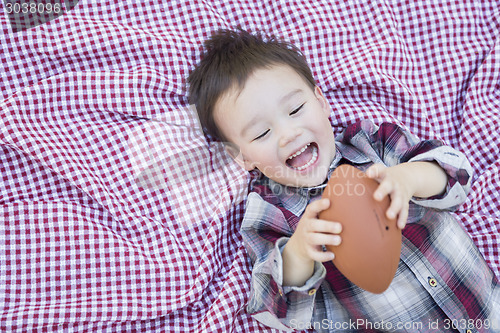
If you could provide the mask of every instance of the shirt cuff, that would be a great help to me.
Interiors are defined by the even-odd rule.
[[[407,162],[425,161],[438,163],[448,176],[448,180],[445,191],[442,195],[435,196],[428,198],[412,198],[411,201],[421,206],[438,209],[454,209],[460,205],[465,201],[470,188],[472,177],[472,167],[464,154],[448,146],[441,146],[424,153],[416,156]]]
[[[302,294],[304,296],[313,296],[319,288],[324,279],[326,275],[326,270],[323,264],[318,262],[314,262],[314,270],[312,276],[301,286],[283,286],[283,268],[282,255],[275,257],[275,266],[272,273],[274,279],[283,290],[284,294],[288,294],[291,292]],[[276,252],[281,254],[285,246],[289,239],[289,237],[284,237],[277,240],[275,244],[278,251]]]

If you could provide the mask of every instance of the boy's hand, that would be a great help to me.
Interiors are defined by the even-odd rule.
[[[406,168],[401,167],[405,165],[402,164],[391,167],[387,167],[382,164],[374,164],[366,170],[366,175],[370,178],[377,180],[380,183],[377,189],[374,193],[374,199],[377,201],[381,201],[389,194],[391,202],[386,212],[386,216],[391,219],[398,217],[397,224],[401,230],[405,227],[408,216],[409,202],[415,191],[412,179],[412,175],[408,173]]]
[[[386,213],[388,218],[393,218],[398,217],[397,223],[398,227],[402,229],[405,227],[407,219],[410,199],[415,196],[416,197],[427,198],[444,192],[447,184],[447,175],[441,167],[436,162],[423,162],[411,162],[399,164],[391,167],[387,167],[382,164],[375,164],[369,167],[366,171],[367,177],[377,180],[380,184],[374,194],[374,200],[381,201],[385,196],[390,195],[391,203]]]
[[[336,246],[340,244],[341,240],[339,234],[342,228],[340,223],[323,220],[318,219],[318,214],[329,207],[330,203],[329,199],[320,199],[309,204],[300,220],[296,229],[290,240],[295,246],[295,251],[296,255],[305,259],[321,262],[332,260],[335,255],[329,251],[323,251],[323,245],[331,245]]]
[[[338,246],[341,242],[340,233],[342,229],[341,223],[322,220],[318,219],[318,214],[329,207],[330,203],[329,199],[319,199],[309,204],[301,218],[294,233],[290,238],[283,251],[283,255],[284,285],[302,285],[312,274],[314,265],[314,261],[323,262],[333,260],[334,254],[329,251],[323,251],[323,245],[327,245]]]

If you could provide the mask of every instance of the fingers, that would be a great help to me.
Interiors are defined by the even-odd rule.
[[[381,164],[375,164],[367,169],[366,173],[369,178],[376,179],[380,183],[373,196],[376,201],[382,201],[386,196],[390,196],[391,202],[386,212],[386,216],[390,219],[398,218],[397,220],[397,224],[400,229],[403,229],[406,223],[408,217],[409,201],[411,197],[411,194],[407,193],[406,188],[402,186],[401,179],[396,177],[396,178],[388,171],[391,169]]]
[[[306,225],[307,232],[317,233],[336,234],[340,233],[342,229],[341,223],[336,222],[318,219],[317,217],[320,212],[326,209],[330,206],[330,200],[325,198],[313,202],[307,206],[302,218],[309,221]]]
[[[379,186],[377,190],[374,195],[375,200],[380,201],[386,196],[389,195],[391,200],[390,199],[390,204],[386,212],[387,218],[392,219],[398,218],[397,224],[400,229],[404,228],[408,216],[409,204],[409,197],[400,186],[396,183],[392,183],[389,181],[383,181]]]
[[[306,234],[305,241],[309,245],[307,251],[310,258],[316,261],[322,262],[332,260],[334,259],[334,253],[330,251],[332,247],[340,245],[342,240],[339,234],[343,228],[339,222],[334,222],[317,219],[311,219],[309,225],[309,232]],[[328,246],[326,251],[324,251],[324,246]]]
[[[331,261],[332,260],[335,258],[335,254],[334,253],[330,251],[325,251],[327,252],[322,251],[321,247],[320,247],[314,251],[311,252],[310,255],[309,255],[312,260],[319,262]]]
[[[393,195],[391,193],[391,203],[389,207],[386,212],[386,218],[393,219],[397,217],[397,225],[401,230],[405,227],[408,216],[409,206],[409,201],[402,199],[405,197],[397,194]]]
[[[409,209],[409,205],[407,203],[406,208],[402,209],[399,214],[397,224],[398,228],[403,229],[404,229],[405,226],[407,222]]]
[[[310,258],[316,261],[322,262],[335,259],[335,256],[333,247],[340,245],[342,239],[338,236],[320,234],[318,235],[323,237],[318,237],[315,243],[319,243],[319,245],[314,245],[309,248],[309,253]]]
[[[305,211],[303,215],[303,217],[308,218],[316,218],[320,212],[326,209],[330,206],[330,200],[326,198],[322,198],[311,203],[307,206]]]
[[[369,178],[377,180],[380,183],[373,195],[374,199],[377,201],[382,201],[384,197],[388,195],[392,192],[394,188],[394,184],[387,177],[387,167],[382,164],[374,164],[366,170],[366,174]]]
[[[386,212],[386,214],[387,218],[392,219],[396,218],[398,214],[403,208],[405,204],[402,199],[402,195],[399,193],[399,189],[392,187],[392,189],[386,194],[390,194],[391,199],[390,204]]]
[[[380,181],[385,178],[386,174],[387,167],[380,163],[376,163],[378,164],[374,164],[368,168],[365,172],[365,173],[369,178],[374,179]]]
[[[326,245],[330,247],[340,245],[341,241],[339,234],[342,230],[342,227],[340,223],[318,219],[317,217],[319,213],[330,206],[330,201],[327,199],[320,199],[308,205],[294,234],[292,237],[297,238],[298,243],[302,244],[301,247],[304,255],[315,261],[323,262],[334,259],[334,253],[328,250],[323,252],[323,246]]]
[[[322,251],[321,245],[329,245],[336,246],[340,245],[341,241],[341,237],[338,235],[316,233],[310,235],[309,243],[314,246],[318,246],[319,248],[318,249]]]
[[[380,183],[373,195],[373,198],[377,201],[381,201],[388,195],[394,192],[395,190],[395,184],[393,184],[390,180],[386,179],[385,179],[380,182]]]
[[[330,252],[332,246],[336,246],[340,244],[342,239],[337,235],[326,234],[316,233],[308,233],[301,236],[294,234],[289,241],[287,245],[291,245],[294,240],[294,245],[298,244],[298,248],[293,247],[291,251],[297,251],[305,258],[315,261],[322,262],[334,259],[335,255],[331,250]],[[296,236],[301,239],[294,238]],[[326,248],[326,251],[323,250]]]
[[[342,226],[340,223],[331,221],[316,219],[312,219],[309,224],[308,232],[312,232],[316,233],[335,234],[339,234],[342,230]]]

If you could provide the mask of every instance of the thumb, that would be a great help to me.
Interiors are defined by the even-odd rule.
[[[375,164],[374,164],[368,168],[365,172],[368,178],[374,179],[380,182],[382,180],[385,178],[386,174],[387,167],[383,164],[379,163]]]
[[[307,218],[316,218],[320,212],[326,209],[330,206],[330,200],[327,198],[322,198],[311,203],[307,206],[305,211],[303,215]]]

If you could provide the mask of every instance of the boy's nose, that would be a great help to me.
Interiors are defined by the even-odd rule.
[[[294,141],[297,137],[301,135],[301,130],[297,129],[293,130],[290,129],[286,130],[286,128],[283,132],[283,133],[280,138],[280,142],[279,143],[280,147],[284,147],[289,144],[289,143]]]

